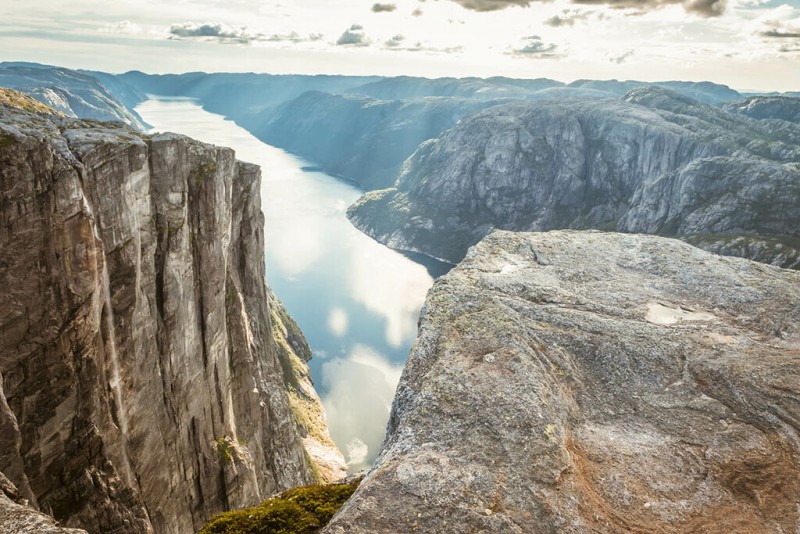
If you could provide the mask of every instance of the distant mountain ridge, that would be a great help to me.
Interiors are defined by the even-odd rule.
[[[660,87],[637,88],[620,101],[560,101],[519,102],[491,108],[469,117],[437,139],[424,142],[405,163],[394,188],[366,193],[347,212],[356,226],[391,247],[422,252],[455,262],[493,228],[532,231],[591,228],[678,236],[718,252],[742,255],[787,267],[800,268],[800,128],[788,122],[768,122],[737,116]]]
[[[131,106],[127,107],[117,99],[112,91],[91,74],[64,68],[27,63],[0,62],[0,86],[18,90],[70,117],[107,121],[118,121],[143,131],[147,126]]]

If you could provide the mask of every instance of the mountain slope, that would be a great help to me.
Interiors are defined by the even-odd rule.
[[[0,282],[6,289],[0,296],[0,468],[31,504],[67,525],[93,532],[195,532],[213,513],[253,504],[279,490],[318,480],[313,459],[330,441],[323,421],[299,420],[289,384],[301,387],[304,402],[321,408],[306,375],[307,345],[265,285],[259,167],[236,161],[233,151],[170,134],[147,137],[121,126],[39,115],[0,104],[0,250]],[[304,434],[320,447],[317,452],[304,448]],[[338,470],[328,461],[328,476]],[[339,473],[345,468],[339,454]]]
[[[347,213],[357,227],[389,246],[423,252],[457,262],[472,245],[494,228],[514,230],[545,230],[561,228],[619,229],[682,236],[711,233],[738,236],[762,234],[785,240],[782,251],[767,260],[796,268],[798,253],[793,244],[800,233],[797,193],[800,180],[800,129],[788,122],[773,124],[732,115],[659,87],[634,89],[623,101],[554,100],[498,106],[471,116],[439,138],[422,144],[405,163],[394,188],[366,193]]]
[[[6,87],[18,90],[51,107],[71,117],[104,121],[120,121],[141,131],[146,127],[136,112],[122,104],[97,78],[89,74],[59,67],[22,63],[0,63],[0,87]]]

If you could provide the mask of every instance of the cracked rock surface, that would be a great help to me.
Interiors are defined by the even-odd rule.
[[[293,412],[280,359],[303,346],[290,323],[270,320],[276,309],[265,283],[259,167],[236,161],[233,151],[172,134],[145,137],[121,125],[38,115],[0,104],[0,377],[0,467],[31,506],[69,526],[93,532],[194,532],[215,512],[255,504],[278,490],[316,481],[315,469],[302,441],[306,433]],[[274,327],[281,324],[281,337],[299,340],[291,347],[278,348]]]
[[[570,231],[520,234],[496,230],[471,250],[462,263],[434,284],[424,306],[419,334],[399,384],[386,439],[376,465],[325,532],[503,532],[792,533],[800,530],[800,273],[737,258],[720,257],[673,239],[640,235]]]

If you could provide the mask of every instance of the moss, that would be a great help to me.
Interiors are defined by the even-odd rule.
[[[5,132],[0,132],[0,149],[3,149],[15,143],[15,137],[9,134],[3,133]]]
[[[217,165],[212,162],[207,162],[199,165],[192,170],[190,177],[196,187],[199,187],[203,182],[212,178],[217,171]]]
[[[38,101],[19,91],[4,88],[0,88],[0,104],[5,104],[15,108],[30,112],[64,116],[64,114],[54,109],[49,106]]]
[[[216,440],[216,449],[219,461],[222,464],[228,464],[232,462],[233,458],[232,454],[232,450],[233,444],[231,438],[227,437],[221,437]]]
[[[313,485],[288,490],[277,497],[264,501],[260,506],[222,513],[215,516],[200,530],[199,534],[309,534],[319,532],[350,497],[359,485],[361,478],[345,484]]]

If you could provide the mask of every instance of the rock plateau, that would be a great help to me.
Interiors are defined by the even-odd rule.
[[[387,532],[610,533],[792,533],[800,530],[800,273],[746,260],[713,255],[677,240],[652,236],[590,232],[512,233],[497,230],[473,248],[461,264],[433,285],[423,310],[419,334],[399,384],[386,439],[376,465],[325,531],[329,534]]]

